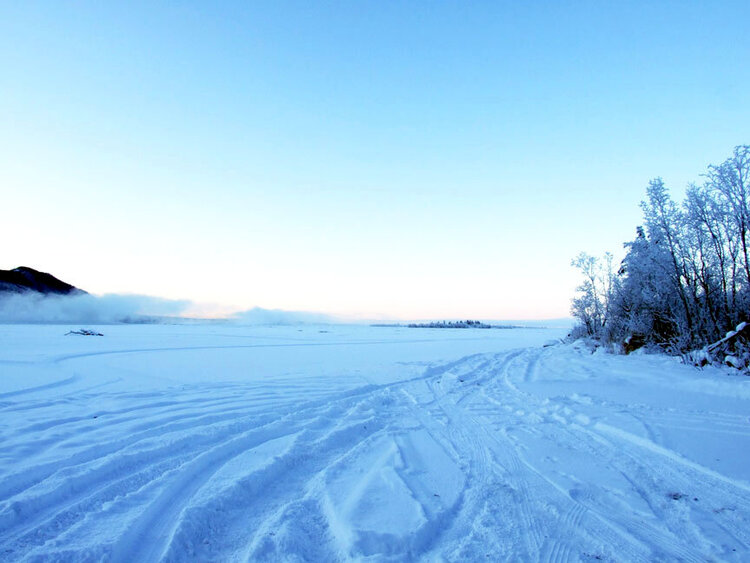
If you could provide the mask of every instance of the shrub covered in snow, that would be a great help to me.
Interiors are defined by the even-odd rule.
[[[735,330],[728,332],[725,337],[714,343],[697,350],[692,351],[687,355],[687,359],[696,365],[702,366],[710,364],[715,365],[724,365],[742,370],[748,370],[750,366],[750,324],[743,322],[738,325]]]

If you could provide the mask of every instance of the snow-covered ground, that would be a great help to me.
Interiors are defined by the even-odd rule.
[[[750,560],[750,379],[711,368],[701,371],[662,357],[593,355],[581,346],[542,344],[563,334],[555,330],[453,330],[339,326],[272,327],[131,325],[93,327],[105,336],[64,336],[74,326],[0,326],[0,560],[229,561],[441,560],[454,561],[665,561]]]

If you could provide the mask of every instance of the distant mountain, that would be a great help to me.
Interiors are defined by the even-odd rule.
[[[56,278],[50,274],[38,271],[28,267],[20,267],[10,270],[0,270],[0,294],[34,292],[45,294],[68,295],[85,294],[86,292]]]

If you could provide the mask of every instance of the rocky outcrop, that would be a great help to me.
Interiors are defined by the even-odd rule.
[[[0,270],[0,294],[35,292],[47,295],[51,294],[58,295],[68,295],[85,294],[86,292],[72,285],[58,279],[50,274],[38,271],[28,267],[19,267],[11,270]]]

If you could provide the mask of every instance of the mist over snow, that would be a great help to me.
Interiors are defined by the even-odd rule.
[[[359,324],[382,323],[404,324],[410,322],[453,321],[459,318],[398,319],[371,317],[344,317],[321,312],[274,309],[258,307],[236,312],[215,304],[200,303],[189,300],[168,299],[153,296],[133,294],[103,294],[57,295],[34,292],[0,294],[0,323],[87,323],[92,324],[129,323],[190,320],[202,320],[225,321],[234,324],[252,326],[283,326],[352,323]],[[492,324],[535,327],[560,328],[572,328],[573,320],[569,318],[562,319],[516,320],[502,319],[484,320]]]
[[[192,302],[185,300],[173,300],[143,295],[109,294],[98,296],[87,294],[66,296],[54,295],[45,295],[35,292],[9,294],[0,297],[0,322],[7,323],[99,323],[144,322],[151,321],[155,317],[180,317],[190,306]]]
[[[292,311],[277,309],[266,309],[259,307],[254,308],[234,314],[230,319],[235,322],[246,325],[288,325],[311,324],[329,324],[339,322],[335,317],[321,313],[298,311]]]
[[[152,322],[168,319],[172,321],[187,320],[192,318],[222,320],[242,325],[274,325],[329,324],[342,321],[324,313],[270,309],[258,307],[230,314],[220,311],[209,305],[203,305],[187,300],[175,300],[138,294],[72,295],[46,295],[36,292],[12,293],[0,296],[0,323],[83,323],[96,324]]]

